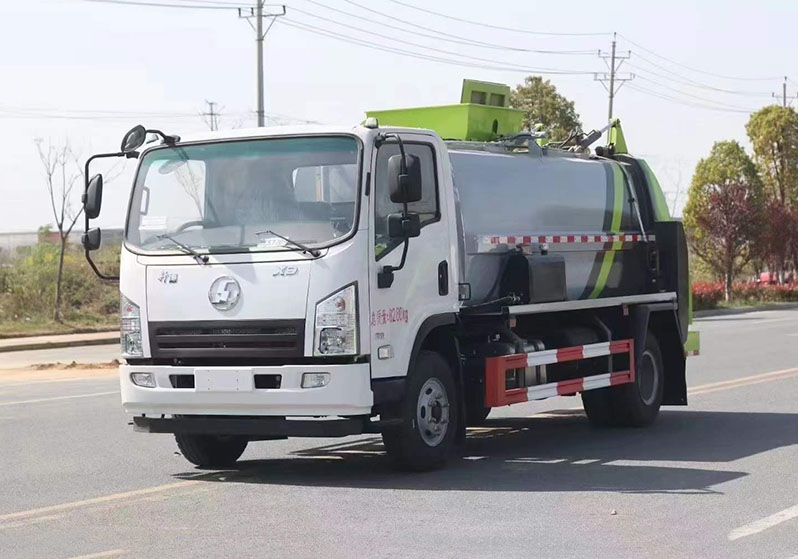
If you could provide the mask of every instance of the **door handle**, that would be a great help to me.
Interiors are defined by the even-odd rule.
[[[439,295],[443,296],[448,295],[449,289],[449,284],[448,263],[446,260],[439,262],[438,269],[438,285]]]

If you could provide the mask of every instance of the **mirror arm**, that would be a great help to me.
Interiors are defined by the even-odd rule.
[[[407,174],[407,159],[406,155],[405,148],[402,138],[397,134],[393,133],[387,133],[385,134],[381,134],[375,142],[378,148],[383,142],[389,138],[395,138],[398,144],[401,156],[401,166],[400,170],[401,174]]]
[[[132,153],[117,152],[112,153],[96,154],[87,159],[84,169],[84,192],[82,198],[83,203],[85,203],[88,191],[89,179],[89,171],[90,163],[96,159],[116,157],[131,157]],[[99,271],[90,254],[90,250],[85,250],[85,257],[93,271],[100,279],[107,280],[118,280],[120,276],[114,276],[106,275]],[[84,210],[84,234],[88,232],[89,228],[89,219]],[[133,152],[137,154],[132,157],[137,157],[139,153]]]
[[[90,266],[94,272],[100,279],[107,280],[118,281],[120,276],[107,275],[100,272],[92,258],[89,250],[85,250],[85,256]]]
[[[409,245],[409,238],[405,238],[401,260],[398,266],[385,265],[378,274],[378,288],[390,288],[394,279],[394,272],[401,270],[405,266]]]
[[[409,245],[409,238],[405,238],[401,260],[398,266],[385,265],[382,270],[378,274],[378,288],[390,288],[394,279],[394,272],[401,270],[405,266]],[[398,134],[392,133],[382,135],[378,139],[379,144],[389,138],[395,138],[398,144],[401,156],[400,174],[407,175],[407,160],[405,148],[402,138]],[[403,217],[407,218],[409,214],[407,202],[403,202]],[[406,185],[402,185],[404,198],[407,199]]]
[[[145,133],[152,133],[157,135],[161,137],[165,144],[169,145],[173,145],[180,141],[180,136],[174,135],[168,135],[160,130],[156,129],[147,129]]]

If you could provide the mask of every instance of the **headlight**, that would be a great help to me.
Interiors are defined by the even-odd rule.
[[[358,350],[357,294],[355,285],[350,285],[316,304],[313,355],[356,355]]]
[[[139,307],[123,295],[120,295],[120,308],[121,326],[120,330],[121,340],[121,350],[123,357],[143,357],[142,336],[141,330],[140,311]]]

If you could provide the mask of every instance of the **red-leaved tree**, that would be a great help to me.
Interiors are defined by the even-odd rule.
[[[684,213],[684,221],[689,233],[688,238],[691,247],[695,254],[707,263],[724,283],[726,301],[730,300],[734,279],[755,254],[760,242],[764,217],[762,187],[754,164],[739,144],[734,141],[716,142],[709,156],[698,163],[693,179]]]

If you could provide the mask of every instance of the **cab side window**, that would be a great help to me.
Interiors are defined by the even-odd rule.
[[[375,252],[377,260],[402,243],[402,239],[391,239],[388,235],[388,215],[402,212],[403,206],[390,200],[389,185],[387,169],[389,157],[400,153],[398,145],[393,142],[383,144],[379,149],[377,156],[375,182]],[[405,142],[405,150],[407,154],[414,155],[420,158],[422,186],[422,197],[420,201],[408,204],[408,211],[419,215],[421,228],[440,219],[439,201],[434,149],[431,145]]]

